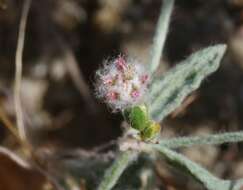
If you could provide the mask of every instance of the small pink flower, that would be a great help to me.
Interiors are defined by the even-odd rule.
[[[108,101],[114,101],[118,99],[119,95],[117,92],[109,92],[106,96]]]
[[[117,56],[119,57],[109,62],[105,63],[103,68],[97,71],[96,93],[98,97],[103,99],[114,111],[123,110],[129,107],[132,107],[139,104],[143,102],[143,97],[147,89],[148,84],[149,80],[149,75],[144,68],[143,65],[139,64],[136,60],[128,60],[123,57],[125,56]]]
[[[134,92],[133,90],[131,94],[132,98],[138,98],[139,96],[139,91],[138,90],[134,90]]]

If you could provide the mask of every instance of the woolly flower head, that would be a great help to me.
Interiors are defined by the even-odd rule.
[[[148,74],[142,65],[137,62],[133,60],[127,60],[122,56],[118,56],[117,58],[110,61],[105,62],[104,66],[96,72],[97,81],[96,82],[96,92],[97,96],[105,101],[108,105],[110,107],[115,111],[121,111],[127,108],[129,108],[141,103],[143,97],[147,89],[149,78]]]

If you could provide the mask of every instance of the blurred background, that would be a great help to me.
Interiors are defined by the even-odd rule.
[[[163,0],[83,0],[32,0],[27,26],[23,63],[22,100],[24,112],[24,120],[28,129],[28,136],[33,146],[38,150],[62,150],[77,148],[84,150],[92,150],[97,146],[118,138],[121,133],[122,117],[118,114],[111,113],[109,109],[95,98],[94,87],[94,75],[105,59],[116,56],[121,53],[146,62],[160,10]],[[166,138],[188,135],[195,135],[242,130],[243,126],[243,0],[214,0],[210,1],[196,0],[177,0],[174,9],[164,54],[161,62],[160,73],[164,72],[194,51],[213,44],[222,43],[228,44],[228,49],[219,70],[204,81],[200,89],[190,95],[184,102],[182,106],[167,117],[163,124],[162,136]],[[10,120],[15,121],[15,116],[13,98],[13,91],[17,37],[23,0],[0,0],[0,107]],[[243,177],[243,144],[203,147],[181,150],[185,155],[201,164],[217,175],[223,178],[234,178]],[[159,162],[155,168],[157,188],[170,190],[179,189],[200,189],[191,179],[170,170]],[[0,190],[21,189],[21,185],[13,187],[11,183],[20,176],[28,178],[29,174],[22,175],[22,171],[5,173],[10,171],[5,161],[0,157]],[[18,143],[0,121],[0,144],[13,150],[18,150]],[[30,189],[37,189],[37,185],[22,187]],[[42,184],[42,178],[38,176],[38,183]],[[24,178],[17,183],[26,183]],[[79,189],[86,189],[85,184]],[[1,186],[4,180],[6,185]]]

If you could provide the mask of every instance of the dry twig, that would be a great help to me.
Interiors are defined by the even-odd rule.
[[[23,9],[21,16],[20,24],[19,28],[17,46],[15,60],[16,67],[15,74],[14,94],[14,98],[16,115],[17,129],[18,127],[19,134],[22,140],[26,140],[26,132],[23,119],[23,114],[21,102],[21,92],[22,72],[22,68],[23,64],[22,63],[23,57],[24,43],[25,39],[26,25],[29,11],[31,3],[31,0],[27,0],[24,2]]]

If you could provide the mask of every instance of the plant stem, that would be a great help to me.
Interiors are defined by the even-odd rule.
[[[104,177],[100,184],[98,188],[98,190],[109,190],[113,188],[124,171],[133,160],[137,157],[137,153],[136,152],[126,151],[125,152],[121,152],[119,156],[118,154],[118,157],[111,166],[105,173]]]
[[[166,140],[161,140],[157,146],[165,147],[170,148],[175,148],[188,147],[198,145],[214,145],[228,143],[232,143],[236,142],[243,141],[243,131],[238,131],[240,132],[231,132],[213,135],[209,135],[192,137],[188,137],[174,138]]]
[[[168,31],[170,19],[174,3],[174,0],[164,0],[163,3],[161,10],[160,16],[158,22],[154,39],[153,40],[153,44],[151,50],[151,55],[149,61],[150,61],[149,66],[150,64],[150,72],[151,74],[156,71],[157,67],[159,66],[160,60],[164,47],[166,38]]]

